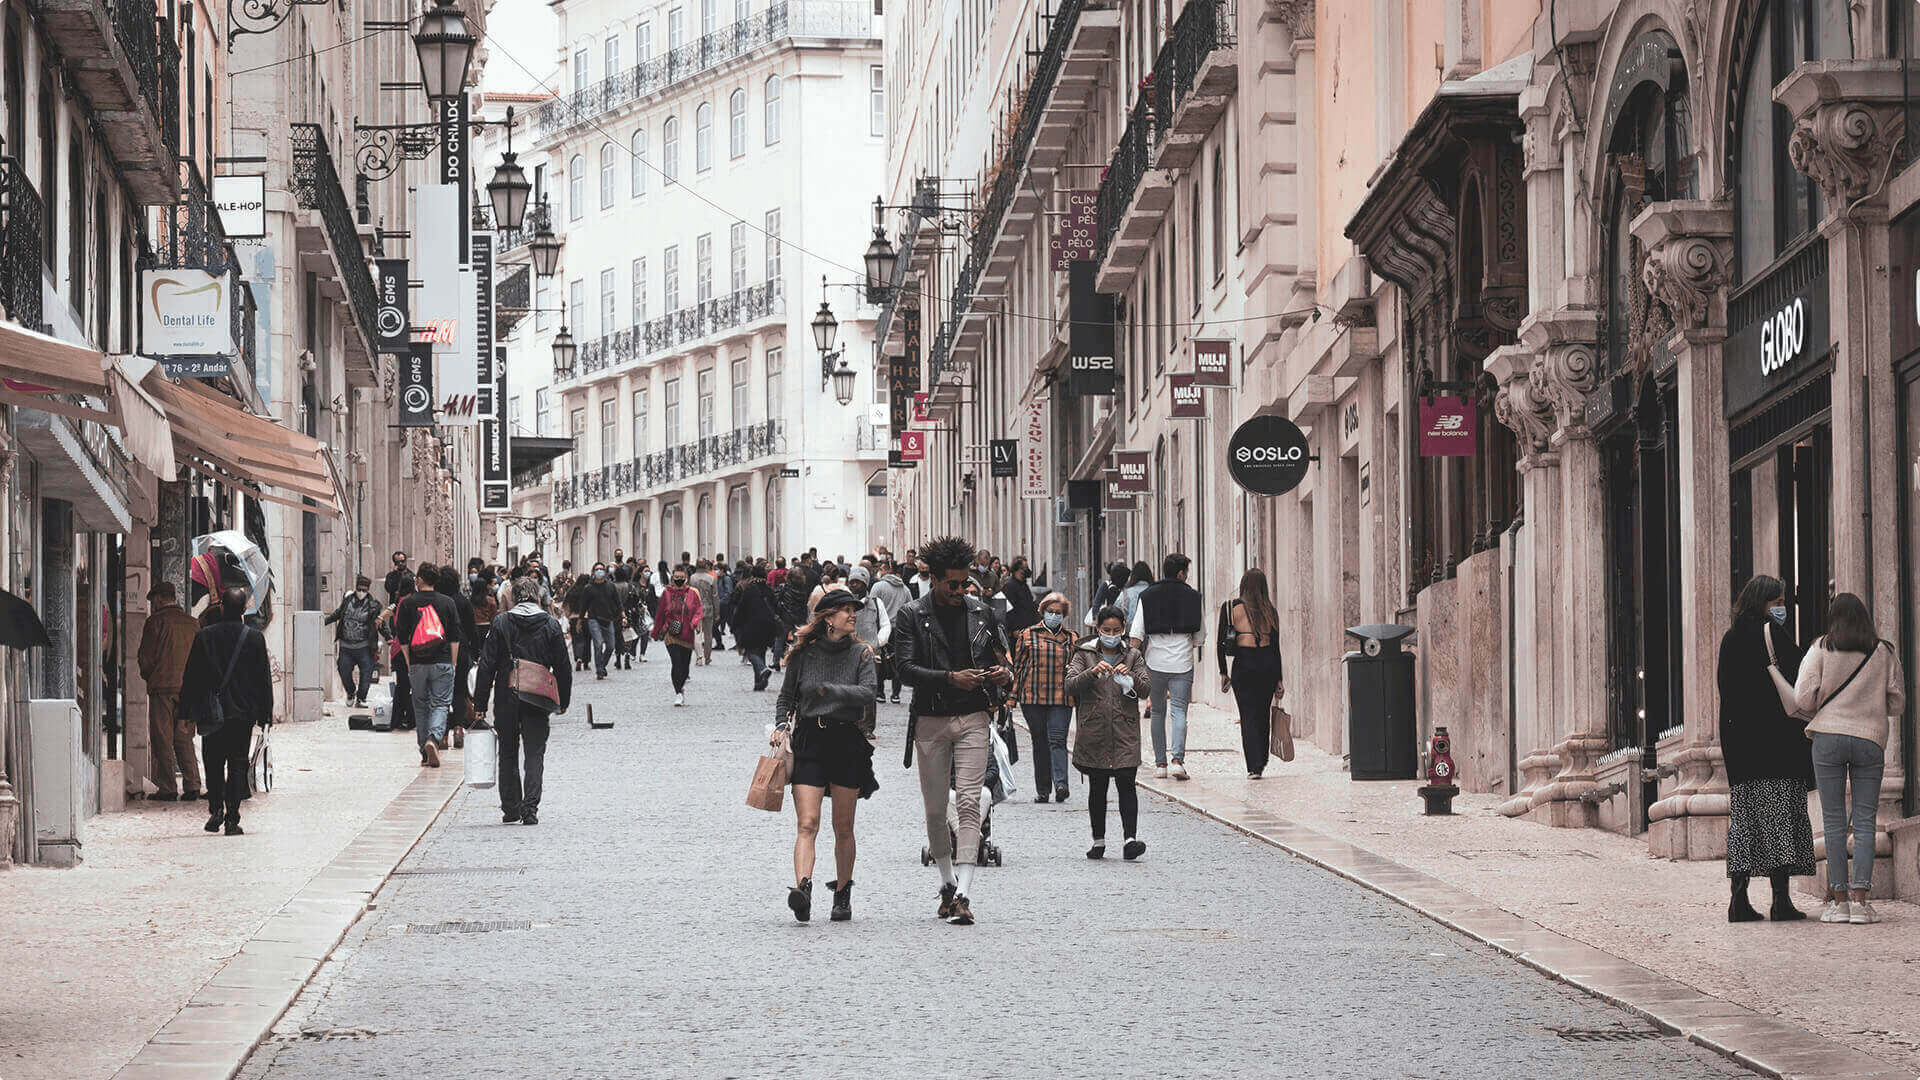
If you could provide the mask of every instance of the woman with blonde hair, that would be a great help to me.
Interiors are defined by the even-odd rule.
[[[1031,735],[1036,804],[1049,802],[1049,791],[1056,802],[1067,802],[1069,762],[1067,743],[1073,705],[1066,689],[1067,667],[1077,641],[1068,624],[1071,605],[1064,593],[1049,592],[1038,604],[1039,621],[1017,633],[1013,645],[1014,698],[1019,704]]]
[[[1232,689],[1239,710],[1243,747],[1249,779],[1261,779],[1269,759],[1270,711],[1272,704],[1284,695],[1282,658],[1277,644],[1277,611],[1271,599],[1266,575],[1257,566],[1244,572],[1237,597],[1224,603],[1220,610],[1216,649],[1223,690]],[[1292,760],[1290,732],[1283,732],[1283,760]],[[1229,656],[1234,658],[1231,674],[1228,665]]]

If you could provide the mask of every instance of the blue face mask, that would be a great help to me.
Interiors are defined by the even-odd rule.
[[[1787,610],[1786,606],[1776,605],[1769,607],[1768,612],[1769,616],[1776,625],[1784,625],[1787,617]]]
[[[1050,611],[1043,614],[1043,622],[1048,630],[1059,630],[1063,622],[1063,617],[1061,613],[1054,611]]]
[[[1116,651],[1122,646],[1123,639],[1120,635],[1113,635],[1101,634],[1099,637],[1102,648],[1108,651]]]

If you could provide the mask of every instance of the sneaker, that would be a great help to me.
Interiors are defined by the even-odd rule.
[[[952,902],[952,912],[948,919],[951,925],[962,926],[973,925],[974,919],[970,909],[970,903],[966,895],[956,895]]]
[[[539,821],[537,811],[532,809],[527,809],[520,815],[520,820],[523,825],[530,826],[538,825]]]
[[[1859,925],[1874,924],[1880,922],[1880,917],[1867,900],[1851,902],[1848,923]]]
[[[674,704],[677,707],[683,707],[685,704],[683,693],[676,693]]]
[[[1146,850],[1144,842],[1134,838],[1128,838],[1123,847],[1123,858],[1127,861],[1137,860]]]
[[[1175,779],[1180,780],[1189,780],[1189,775],[1182,761],[1174,761],[1170,767],[1171,776]]]
[[[1033,802],[1039,804],[1047,804],[1050,800],[1050,795],[1043,791],[1033,797]]]
[[[439,753],[434,740],[429,740],[421,746],[423,762],[427,767],[437,768],[441,765]]]
[[[1068,801],[1069,789],[1066,783],[1056,785],[1053,795],[1055,803],[1064,804]]]
[[[937,918],[944,920],[950,918],[953,913],[957,891],[956,885],[944,883],[940,890],[940,903],[937,910]]]
[[[237,821],[226,821],[224,827],[224,834],[228,836],[234,836],[243,835],[244,831]]]
[[[1096,842],[1086,851],[1086,858],[1094,860],[1104,859],[1105,847],[1103,842]]]
[[[452,732],[452,744],[454,748],[464,748],[464,729],[455,728]]]
[[[502,824],[511,824],[520,822],[522,818],[522,812],[518,810],[502,811]]]
[[[890,704],[898,704],[902,702],[900,698],[897,694],[890,696]]]
[[[1168,767],[1164,765],[1156,766],[1154,774],[1155,778],[1164,779],[1168,777],[1169,773]]]
[[[1848,901],[1829,899],[1820,918],[1821,923],[1847,923],[1851,921],[1850,905]]]

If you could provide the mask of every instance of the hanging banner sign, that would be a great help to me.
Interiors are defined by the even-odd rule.
[[[905,459],[902,455],[902,451],[896,448],[888,451],[888,468],[893,469],[912,469],[917,468],[917,462]]]
[[[412,273],[417,273],[421,284],[411,303],[411,317],[416,325],[460,319],[468,309],[462,307],[459,300],[458,275],[465,247],[461,239],[458,192],[450,184],[425,184],[414,187],[414,212],[412,220]]]
[[[1477,414],[1471,401],[1463,397],[1421,398],[1419,413],[1420,419],[1419,451],[1422,457],[1472,457],[1477,452]]]
[[[1203,388],[1195,382],[1195,375],[1183,373],[1172,373],[1168,376],[1171,405],[1169,415],[1174,418],[1206,418],[1208,414]]]
[[[1014,478],[1018,473],[1018,454],[1019,440],[1007,439],[990,440],[989,448],[990,474],[991,478]]]
[[[1121,490],[1130,493],[1145,493],[1150,490],[1148,476],[1149,452],[1145,450],[1115,450],[1111,454],[1113,471],[1117,473],[1121,484]]]
[[[1237,428],[1229,441],[1227,452],[1229,471],[1236,483],[1254,494],[1275,496],[1293,490],[1305,477],[1311,453],[1306,437],[1299,427],[1286,418],[1272,415],[1260,415],[1249,419]]]
[[[899,444],[899,452],[902,460],[914,462],[924,460],[926,445],[925,441],[926,437],[925,432],[911,431],[901,432]]]
[[[915,392],[912,396],[909,429],[924,430],[930,428],[935,425],[930,410],[930,394],[926,392]]]
[[[1021,498],[1026,499],[1043,499],[1049,497],[1049,486],[1047,481],[1048,439],[1047,414],[1048,398],[1036,398],[1025,407],[1021,419]]]
[[[383,353],[405,354],[410,346],[410,300],[408,271],[409,265],[406,259],[382,258],[376,260],[376,298],[378,306],[376,314],[377,350]]]
[[[1102,490],[1103,502],[1102,509],[1106,512],[1132,512],[1141,509],[1137,495],[1127,490],[1117,470],[1109,469],[1102,472]]]
[[[492,512],[505,512],[511,509],[510,474],[510,435],[504,415],[496,414],[483,418],[481,425],[481,510]],[[492,374],[487,387],[496,401],[505,401],[507,377],[506,347],[500,345],[494,349]]]
[[[1051,239],[1052,270],[1065,272],[1073,261],[1096,260],[1098,232],[1097,191],[1086,190],[1066,192],[1066,211]]]
[[[396,424],[402,427],[431,427],[434,422],[433,414],[434,392],[432,343],[427,342],[415,342],[400,360],[399,383],[398,387],[399,415]]]
[[[456,190],[458,215],[456,255],[464,265],[466,259],[468,231],[470,227],[469,184],[469,104],[465,92],[440,100],[434,104],[438,111],[438,142],[441,158],[437,180],[444,185],[451,185]]]
[[[265,174],[244,174],[240,175],[214,176],[211,180],[210,194],[223,232],[230,239],[263,238],[266,234],[265,195]]]
[[[493,393],[494,385],[492,358],[494,354],[494,233],[482,229],[471,234],[469,255],[475,293],[473,354],[478,392],[475,408],[478,418],[496,416],[497,409]]]
[[[1193,346],[1195,367],[1194,374],[1194,384],[1202,386],[1228,388],[1232,386],[1231,356],[1232,342],[1222,339],[1194,339]]]
[[[889,427],[893,442],[897,445],[899,435],[908,429],[912,421],[913,395],[921,389],[919,353],[920,355],[920,311],[916,308],[907,308],[900,311],[905,348],[902,355],[887,357],[886,375],[888,384]]]
[[[457,286],[463,315],[451,328],[451,335],[435,335],[437,405],[440,423],[455,426],[472,426],[478,423],[478,401],[481,382],[474,355],[478,336],[474,318],[479,304],[472,267],[462,267],[456,272]],[[441,336],[451,336],[450,346],[440,343]]]
[[[1069,267],[1069,319],[1068,392],[1076,396],[1111,396],[1116,393],[1118,384],[1114,326],[1115,297],[1097,292],[1095,285],[1096,264],[1090,260],[1075,260]]]
[[[236,351],[232,332],[233,282],[226,276],[189,268],[168,268],[142,271],[140,295],[142,354],[157,357],[220,357],[218,374],[227,374],[228,358]]]

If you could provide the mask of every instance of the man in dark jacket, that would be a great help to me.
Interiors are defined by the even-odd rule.
[[[597,679],[608,678],[608,664],[619,628],[623,620],[621,599],[610,578],[606,563],[596,563],[593,567],[591,580],[584,587],[582,603],[579,608],[587,621]]]
[[[754,691],[764,691],[770,680],[767,653],[781,637],[783,620],[773,591],[766,582],[767,571],[764,565],[748,566],[746,580],[734,593],[735,609],[734,624],[737,642],[745,653],[754,673]]]
[[[395,551],[392,556],[392,568],[385,577],[384,586],[389,598],[388,605],[396,604],[401,597],[412,590],[413,575],[407,566],[407,554],[403,551]]]
[[[358,575],[354,591],[345,596],[336,610],[325,618],[325,624],[336,624],[335,637],[338,648],[337,669],[344,686],[348,704],[364,706],[376,670],[375,649],[377,638],[376,624],[384,607],[370,593],[371,580],[365,575]]]
[[[495,618],[478,662],[474,692],[476,711],[483,720],[491,700],[499,752],[499,785],[503,822],[535,825],[543,788],[544,752],[550,731],[550,714],[520,700],[508,683],[515,658],[543,665],[554,673],[562,713],[570,703],[572,677],[565,636],[559,621],[539,607],[539,583],[529,577],[514,580],[515,607]],[[523,746],[525,775],[523,787],[521,760]]]
[[[253,726],[271,724],[274,706],[272,680],[264,635],[243,623],[249,597],[245,588],[229,587],[222,592],[219,620],[197,632],[187,658],[179,695],[196,722],[218,709],[225,720],[201,733],[210,815],[204,827],[207,832],[225,831],[226,835],[241,835],[239,803],[249,796],[249,755]]]
[[[1007,600],[1008,608],[1006,619],[1006,626],[1009,637],[1040,622],[1040,615],[1035,597],[1028,582],[1032,575],[1030,564],[1025,556],[1018,556],[1012,562],[1008,576],[1001,585],[1001,591]]]
[[[975,552],[970,544],[958,537],[945,537],[928,544],[921,552],[935,583],[930,595],[903,607],[891,637],[896,666],[911,689],[909,753],[919,756],[919,778],[931,850],[943,880],[938,915],[958,926],[974,922],[968,896],[981,836],[981,791],[990,754],[991,714],[1013,680],[1003,628],[990,606],[966,593]],[[958,829],[950,841],[946,822],[950,785],[957,805]]]
[[[395,633],[406,657],[417,740],[424,766],[439,768],[438,744],[445,740],[454,693],[454,678],[462,640],[458,608],[453,598],[437,591],[437,569],[423,562],[415,579],[415,590],[396,607]],[[421,629],[429,610],[439,630]]]

